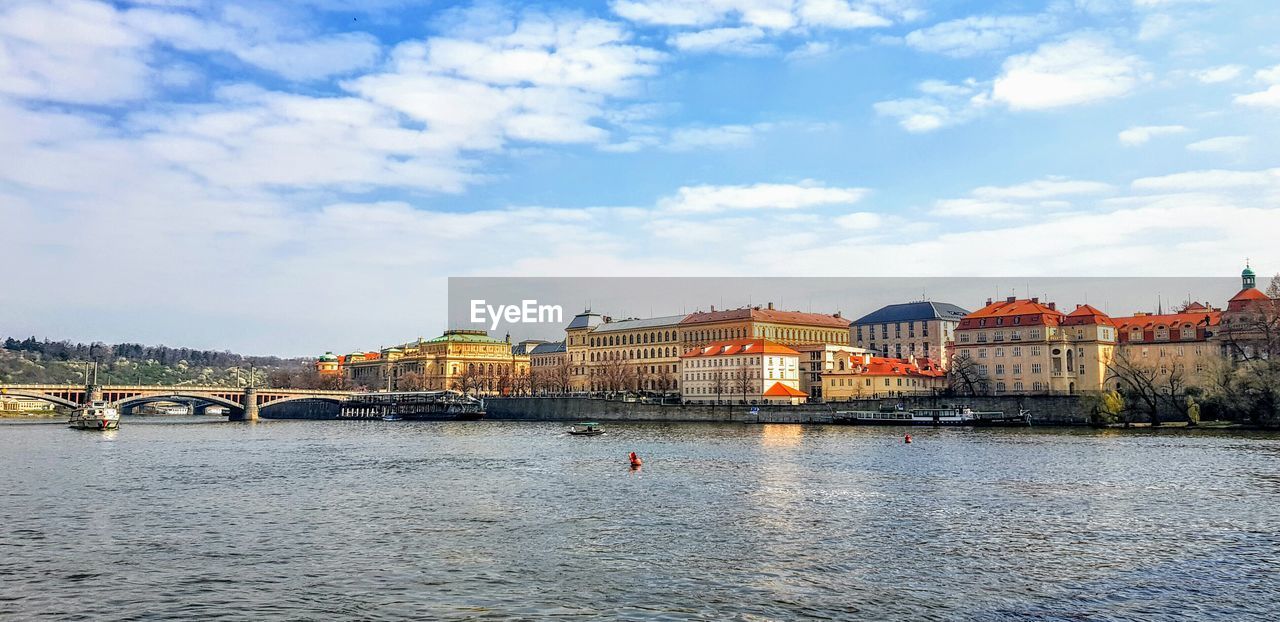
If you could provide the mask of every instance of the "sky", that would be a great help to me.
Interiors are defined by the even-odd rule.
[[[288,356],[369,348],[438,332],[445,321],[448,276],[847,276],[1014,277],[1144,276],[1236,278],[1247,257],[1263,276],[1280,271],[1280,7],[1270,0],[607,0],[602,2],[208,1],[0,0],[0,230],[3,235],[0,335],[173,344]]]

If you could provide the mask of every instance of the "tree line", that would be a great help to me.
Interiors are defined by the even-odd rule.
[[[139,362],[153,361],[162,365],[173,365],[184,361],[190,365],[206,367],[240,367],[250,365],[261,367],[297,366],[308,363],[307,359],[297,358],[289,359],[273,356],[246,356],[226,351],[220,351],[170,347],[162,345],[150,346],[134,343],[107,344],[100,342],[87,343],[72,342],[68,340],[56,341],[45,339],[38,340],[34,336],[19,340],[9,336],[3,343],[4,349],[19,352],[35,353],[46,359],[57,361],[83,361],[105,363],[121,359]]]

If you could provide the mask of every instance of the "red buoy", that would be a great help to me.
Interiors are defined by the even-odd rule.
[[[908,432],[904,437],[904,443],[908,444],[912,443],[912,437]]]
[[[642,466],[642,462],[635,452],[630,452],[629,456],[630,466],[633,468],[638,468]]]

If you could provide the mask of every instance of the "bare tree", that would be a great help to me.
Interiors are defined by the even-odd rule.
[[[722,368],[716,368],[711,374],[712,389],[716,396],[716,401],[719,402],[723,394],[729,389],[729,384]]]
[[[396,380],[396,388],[401,391],[422,391],[427,389],[427,379],[421,373],[411,371],[400,375]]]
[[[747,402],[748,393],[752,391],[753,385],[751,375],[751,369],[744,363],[736,368],[732,374],[732,384],[733,390],[741,395],[743,403]]]
[[[980,365],[965,352],[961,351],[953,355],[951,365],[948,371],[948,380],[950,389],[956,394],[973,396],[986,393],[989,384],[985,373]]]
[[[1127,404],[1138,409],[1145,414],[1152,426],[1160,426],[1159,405],[1161,401],[1160,390],[1162,385],[1161,372],[1156,366],[1141,360],[1128,349],[1118,352],[1112,359],[1107,369],[1107,379],[1109,383],[1117,385]]]

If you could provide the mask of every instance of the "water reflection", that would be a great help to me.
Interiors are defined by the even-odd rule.
[[[1277,564],[1280,487],[1272,462],[1280,441],[1273,435],[1099,433],[1087,430],[915,430],[916,443],[903,445],[900,429],[800,426],[611,424],[608,435],[584,440],[566,435],[561,424],[479,422],[475,424],[266,421],[251,426],[149,421],[102,435],[57,426],[6,426],[0,435],[0,586],[0,618],[411,618],[796,619],[801,617],[935,619],[1265,618],[1280,606],[1270,578]],[[646,464],[633,472],[625,459],[633,450]]]

